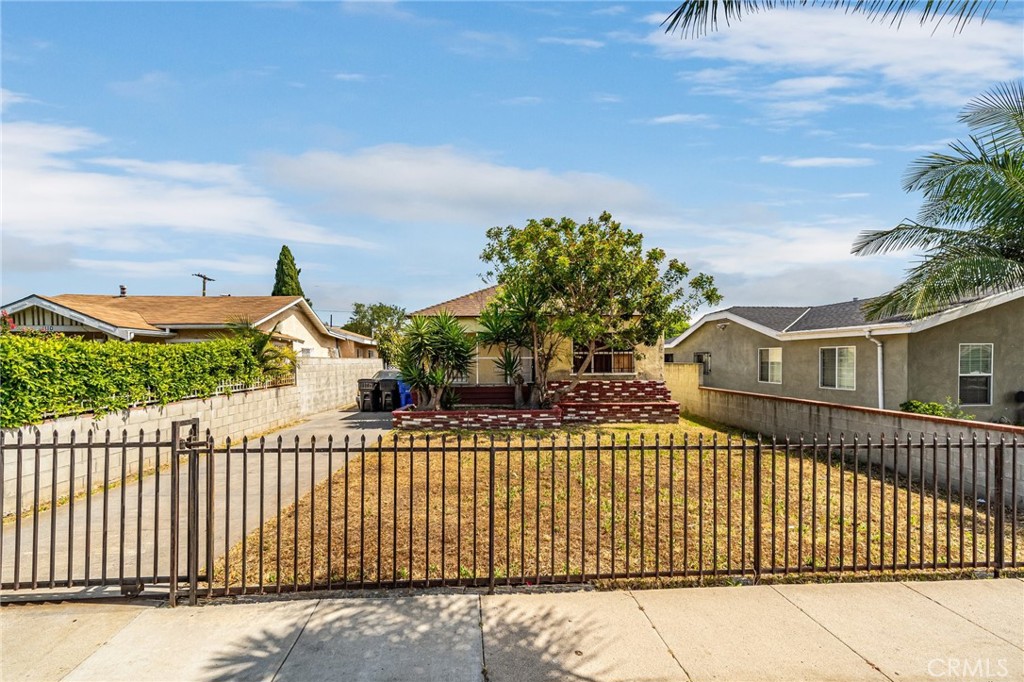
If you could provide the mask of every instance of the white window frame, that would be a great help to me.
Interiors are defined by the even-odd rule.
[[[856,346],[841,346],[819,347],[818,370],[819,368],[819,388],[829,390],[839,390],[856,391]],[[848,387],[844,386],[839,386],[839,350],[848,349],[852,351],[853,365],[853,385]],[[823,380],[824,379],[821,360],[823,351],[833,351],[836,357],[835,364],[835,374],[834,381],[836,385],[832,386],[828,386],[824,385]]]
[[[960,403],[966,406],[988,406],[992,405],[992,398],[994,394],[994,343],[960,343],[958,347],[957,364],[957,400],[960,401],[960,380],[966,376],[985,376],[989,377],[987,402],[981,403]],[[963,374],[961,365],[962,353],[964,346],[987,346],[989,349],[989,373],[977,372]]]
[[[782,347],[765,347],[758,348],[757,365],[757,373],[758,383],[776,384],[781,386],[782,382]],[[771,368],[772,362],[770,352],[768,360],[768,379],[761,379],[761,355],[762,351],[778,351],[778,377],[777,381],[771,381]]]

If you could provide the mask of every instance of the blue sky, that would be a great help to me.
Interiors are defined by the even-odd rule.
[[[1024,4],[1016,3],[958,34],[949,26],[889,26],[822,9],[763,12],[699,40],[664,35],[658,25],[673,3],[429,2],[395,3],[4,3],[2,8],[3,170],[3,302],[32,293],[101,293],[192,294],[200,290],[194,271],[212,275],[211,294],[268,294],[279,247],[286,242],[296,255],[305,290],[322,316],[344,321],[352,302],[384,301],[415,309],[483,287],[479,257],[487,228],[547,216],[589,217],[607,210],[653,245],[716,277],[726,305],[815,304],[878,294],[897,282],[912,253],[856,259],[848,251],[859,230],[887,228],[915,215],[920,198],[901,191],[901,177],[911,160],[967,134],[955,115],[968,100],[996,83],[1023,75]]]

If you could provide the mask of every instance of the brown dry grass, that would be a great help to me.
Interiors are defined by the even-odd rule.
[[[699,424],[644,428],[646,444],[659,443],[657,450],[637,450],[636,427],[612,427],[552,436],[522,434],[494,441],[494,572],[500,582],[559,581],[583,576],[695,574],[699,576],[738,575],[753,568],[754,445]],[[298,537],[293,537],[296,507],[282,510],[280,537],[276,519],[265,524],[261,567],[258,531],[230,551],[228,584],[242,584],[242,551],[246,554],[246,585],[307,583],[311,582],[400,584],[424,580],[485,579],[488,574],[490,437],[461,439],[415,434],[390,440],[353,459],[298,502]],[[816,451],[764,452],[762,462],[762,563],[790,573],[856,566],[901,570],[932,562],[955,569],[984,560],[993,552],[993,523],[987,509],[928,479],[923,486],[867,466],[821,447]],[[1015,545],[1019,560],[1024,552],[1023,523]],[[601,452],[581,449],[582,444],[601,444]],[[223,567],[215,576],[215,584],[224,585]],[[408,451],[430,444],[431,453]]]

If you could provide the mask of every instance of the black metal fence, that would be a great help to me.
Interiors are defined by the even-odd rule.
[[[172,601],[185,589],[191,601],[206,595],[437,585],[530,585],[611,579],[741,577],[753,579],[775,574],[833,574],[910,571],[1002,570],[1024,566],[1024,526],[1019,510],[1023,447],[1016,442],[938,439],[834,438],[788,441],[646,438],[620,440],[579,436],[505,440],[403,436],[374,441],[265,439],[215,446],[211,438],[182,441],[176,433],[170,441],[89,443],[87,494],[42,500],[37,490],[17,489],[17,513],[4,518],[1,565],[4,589],[119,584],[129,593],[148,585],[167,585]],[[5,466],[32,467],[38,486],[41,458],[68,456],[82,444],[1,444]],[[148,447],[166,453],[146,475],[133,478],[126,463]],[[122,464],[117,481],[103,473],[118,456]]]

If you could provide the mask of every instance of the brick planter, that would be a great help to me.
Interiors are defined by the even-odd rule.
[[[394,428],[402,430],[440,430],[457,429],[461,430],[482,429],[515,429],[519,430],[553,428],[561,427],[563,421],[562,410],[558,407],[546,410],[481,409],[438,411],[411,410],[407,407],[392,412]]]
[[[671,393],[663,381],[647,380],[584,380],[578,384],[566,398],[566,402],[575,402],[642,403],[671,401]],[[549,381],[549,391],[556,391],[568,385],[568,381]]]
[[[567,423],[611,423],[618,422],[641,423],[677,423],[679,418],[679,403],[673,401],[665,402],[634,402],[622,403],[600,402],[565,402],[558,404],[563,413],[563,421]]]

